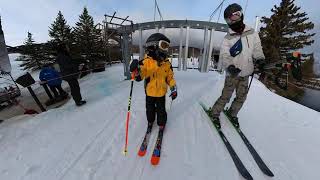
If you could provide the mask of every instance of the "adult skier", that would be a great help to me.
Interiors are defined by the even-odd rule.
[[[78,80],[79,72],[79,64],[72,60],[70,53],[69,47],[65,44],[61,44],[60,43],[57,50],[58,54],[56,61],[59,65],[63,79],[69,84],[71,92],[71,94],[77,106],[81,106],[85,104],[87,102],[83,100],[81,95],[80,88]]]
[[[170,41],[166,36],[160,33],[155,33],[148,38],[146,42],[146,55],[144,59],[139,61],[137,60],[133,60],[130,65],[130,71],[135,74],[135,80],[140,81],[144,79],[145,83],[146,103],[146,113],[148,124],[147,133],[146,137],[151,131],[155,119],[157,119],[157,123],[159,127],[159,132],[155,150],[153,154],[152,164],[156,165],[159,161],[162,137],[163,133],[167,120],[167,114],[165,106],[166,104],[166,96],[168,85],[171,91],[170,97],[174,100],[177,96],[177,91],[176,82],[174,78],[174,73],[171,64],[168,59],[168,53]],[[144,142],[140,149],[139,153],[140,157],[144,155],[148,138],[145,138]]]
[[[224,10],[224,17],[229,27],[229,30],[223,41],[220,51],[219,69],[226,69],[226,75],[224,87],[222,91],[222,95],[217,100],[212,108],[212,112],[213,122],[217,128],[221,128],[219,116],[224,109],[227,102],[229,102],[234,90],[236,90],[236,96],[226,114],[230,117],[232,123],[239,128],[239,124],[237,115],[245,101],[248,93],[248,81],[249,77],[254,71],[254,66],[255,64],[259,66],[264,63],[265,57],[261,46],[261,42],[258,33],[248,26],[243,23],[244,17],[241,6],[237,4],[231,4]]]

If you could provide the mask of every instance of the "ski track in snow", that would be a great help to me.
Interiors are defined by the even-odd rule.
[[[195,179],[204,180],[208,179],[229,180],[243,179],[236,169],[228,152],[209,119],[198,103],[201,102],[210,107],[220,95],[223,84],[224,77],[214,72],[206,73],[200,73],[196,70],[190,70],[186,72],[175,71],[178,88],[178,97],[173,103],[171,108],[168,112],[168,120],[163,140],[160,164],[156,168],[151,165],[150,160],[159,128],[154,124],[146,155],[138,158],[137,153],[146,130],[147,124],[145,112],[145,97],[143,83],[134,83],[129,131],[129,147],[128,156],[122,155],[125,139],[125,120],[127,111],[130,81],[123,81],[121,65],[117,65],[104,72],[88,76],[81,80],[81,88],[83,96],[88,102],[85,106],[76,108],[72,100],[60,108],[52,110],[34,117],[27,116],[19,117],[6,121],[0,125],[0,179],[9,180],[99,180],[103,179],[114,180],[144,180],[177,179],[191,180]],[[267,177],[261,172],[240,137],[225,117],[221,115],[222,130],[254,179],[263,180],[277,179],[284,180],[320,179],[316,169],[320,160],[318,153],[320,146],[319,136],[320,120],[319,113],[276,95],[272,93],[260,83],[254,80],[248,99],[239,114],[242,130],[266,163],[275,174],[274,178]],[[167,97],[167,109],[169,109],[171,99]]]

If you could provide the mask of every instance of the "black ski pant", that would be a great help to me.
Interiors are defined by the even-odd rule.
[[[72,96],[75,102],[76,103],[80,102],[82,99],[82,98],[79,85],[78,80],[75,78],[70,78],[72,79],[68,79],[66,80],[70,87],[71,93]]]
[[[56,98],[60,96],[66,96],[67,93],[65,92],[61,86],[62,85],[57,85],[55,86],[49,86],[50,89],[53,93]]]
[[[153,123],[155,120],[156,117],[157,119],[157,124],[160,126],[165,126],[167,119],[167,115],[165,105],[166,105],[165,100],[165,96],[161,97],[154,97],[146,96],[146,111],[147,119],[149,123]]]

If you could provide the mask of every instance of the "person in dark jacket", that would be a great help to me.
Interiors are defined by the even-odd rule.
[[[62,79],[66,81],[69,85],[71,90],[71,94],[77,106],[80,106],[86,103],[86,101],[82,100],[79,83],[77,79],[78,79],[79,73],[79,64],[73,61],[70,55],[70,51],[68,46],[65,44],[59,44],[58,49],[58,54],[56,60],[56,61],[59,65],[61,73],[63,78]]]
[[[44,82],[46,82],[53,93],[56,99],[60,97],[64,99],[69,95],[63,90],[63,88],[61,87],[62,81],[60,74],[52,67],[48,65],[45,65],[41,70],[40,74],[39,75],[39,79]]]

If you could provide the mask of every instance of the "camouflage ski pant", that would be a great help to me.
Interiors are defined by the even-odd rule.
[[[212,113],[213,117],[219,117],[225,106],[230,100],[234,91],[235,89],[236,91],[236,96],[233,101],[232,104],[229,109],[230,109],[231,115],[234,117],[236,117],[241,108],[245,101],[248,93],[248,82],[249,76],[245,77],[235,77],[227,76],[225,80],[224,89],[223,87],[222,94],[218,100],[217,100],[212,108]]]

